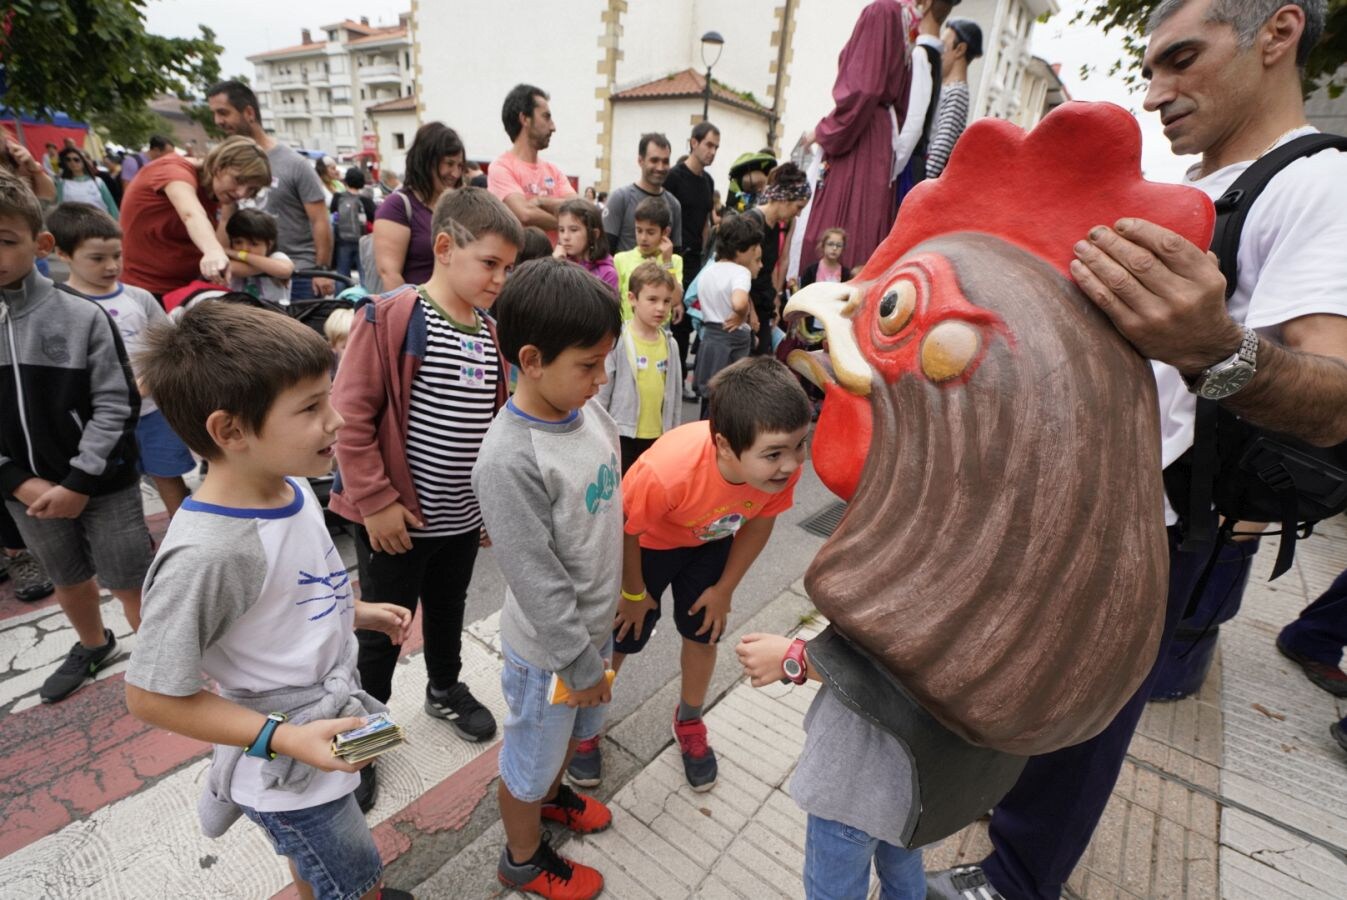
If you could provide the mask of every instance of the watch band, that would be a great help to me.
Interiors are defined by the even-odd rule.
[[[276,755],[271,749],[271,741],[276,729],[287,720],[287,716],[281,713],[274,712],[269,714],[251,745],[246,748],[245,755],[256,758],[268,760],[275,759]]]
[[[791,644],[782,660],[783,681],[793,683],[797,685],[803,684],[807,679],[807,666],[805,660],[805,648],[806,642],[800,638],[796,638]]]

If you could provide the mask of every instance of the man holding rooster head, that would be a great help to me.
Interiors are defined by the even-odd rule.
[[[1274,178],[1248,214],[1239,243],[1237,285],[1227,304],[1225,281],[1212,254],[1149,222],[1130,218],[1094,228],[1078,243],[1070,274],[1141,355],[1153,360],[1159,394],[1164,465],[1171,466],[1193,445],[1195,391],[1247,361],[1255,370],[1247,384],[1221,399],[1222,406],[1257,426],[1323,447],[1347,441],[1347,193],[1347,152],[1327,149],[1293,162]],[[1202,154],[1184,180],[1217,200],[1259,156],[1313,130],[1305,116],[1300,69],[1324,30],[1325,0],[1163,0],[1152,16],[1143,73],[1150,83],[1145,109],[1158,114],[1175,154]],[[1006,898],[1056,898],[1083,854],[1111,792],[1153,680],[1149,677],[1103,733],[1081,744],[1031,759],[1012,792],[995,808],[989,830],[994,852],[981,864],[992,886]],[[1205,554],[1178,552],[1172,539],[1169,600],[1160,653],[1164,654]],[[1166,524],[1177,522],[1175,510],[1166,503]]]

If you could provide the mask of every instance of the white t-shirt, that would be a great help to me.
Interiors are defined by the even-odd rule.
[[[317,685],[340,661],[354,637],[354,604],[349,576],[326,528],[320,504],[305,482],[288,478],[295,498],[287,507],[260,510],[218,506],[188,498],[176,515],[146,578],[142,625],[126,681],[145,690],[170,696],[190,696],[207,687],[203,674],[228,690],[256,693]],[[262,759],[244,756],[235,769],[230,791],[234,803],[261,811],[307,809],[342,797],[356,789],[360,776],[343,772],[317,772],[302,793],[264,789],[261,779]]]
[[[703,322],[711,324],[720,324],[733,314],[732,299],[734,291],[749,291],[752,280],[748,268],[726,260],[719,260],[702,270],[699,276],[697,297],[703,314]],[[750,328],[746,321],[741,328]]]
[[[1303,316],[1326,313],[1347,316],[1347,154],[1330,148],[1292,163],[1276,176],[1252,206],[1242,229],[1238,254],[1237,288],[1227,304],[1231,316],[1272,340],[1280,342],[1283,323]],[[1176,368],[1153,360],[1161,417],[1163,466],[1169,466],[1193,445],[1195,399]],[[1252,160],[1229,165],[1203,178],[1197,178],[1198,167],[1189,170],[1185,182],[1206,192],[1214,200],[1220,197],[1251,164]],[[1278,145],[1318,130],[1308,126],[1284,134]],[[1178,520],[1166,497],[1166,524],[1173,524]]]
[[[151,326],[170,321],[163,309],[150,293],[138,287],[118,283],[117,289],[108,295],[88,296],[106,310],[117,327],[134,370],[136,357],[145,348],[146,332]],[[140,410],[141,418],[158,410],[157,406],[150,396],[142,396]]]

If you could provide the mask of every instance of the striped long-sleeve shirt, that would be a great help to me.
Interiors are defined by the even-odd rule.
[[[956,142],[966,127],[969,104],[969,91],[967,82],[947,82],[943,87],[928,149],[926,172],[928,179],[941,175]]]

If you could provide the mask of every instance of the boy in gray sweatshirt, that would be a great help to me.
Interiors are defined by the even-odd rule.
[[[603,878],[595,869],[560,857],[542,836],[541,819],[551,819],[580,834],[603,830],[612,822],[606,806],[561,784],[561,775],[577,744],[599,733],[610,696],[612,624],[620,589],[622,529],[618,430],[608,413],[592,399],[607,379],[605,361],[621,329],[620,310],[608,287],[579,268],[549,257],[525,263],[511,275],[495,304],[501,350],[508,364],[519,367],[517,391],[489,428],[473,471],[473,487],[508,587],[500,618],[503,656],[502,690],[508,706],[500,757],[499,803],[506,836],[497,875],[506,886],[551,897],[590,898],[602,891]]]

